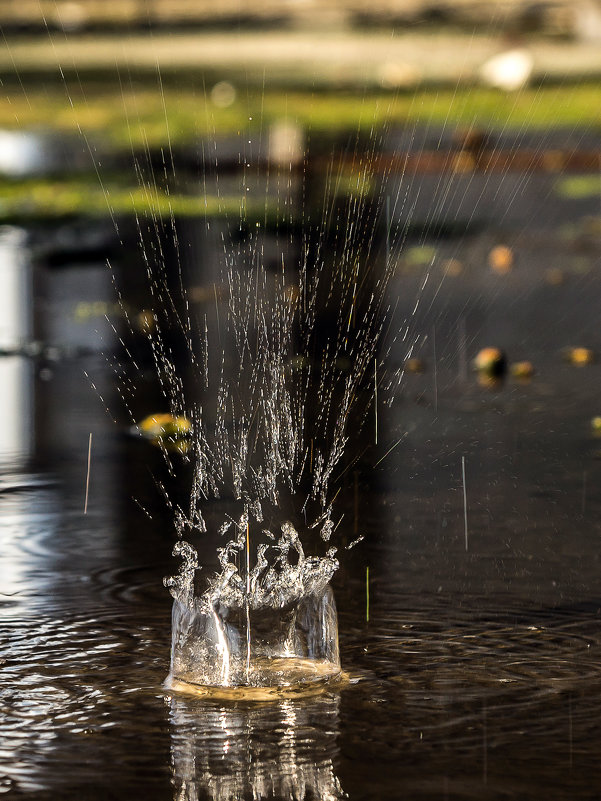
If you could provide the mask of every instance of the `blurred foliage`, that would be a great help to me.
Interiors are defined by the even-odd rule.
[[[216,107],[202,88],[165,86],[162,93],[154,86],[116,90],[94,82],[67,96],[65,88],[55,85],[43,86],[33,83],[25,88],[4,86],[0,102],[0,129],[41,129],[82,134],[90,140],[118,147],[154,148],[170,144],[184,144],[202,138],[267,130],[272,122],[288,118],[312,132],[350,130],[369,131],[374,127],[403,123],[424,123],[489,127],[544,128],[581,125],[600,126],[601,87],[596,83],[534,87],[512,94],[474,86],[451,88],[420,88],[394,93],[371,91],[367,94],[340,90],[309,91],[261,89],[240,91],[230,107]]]
[[[556,182],[555,189],[556,193],[560,196],[569,199],[585,199],[597,196],[601,197],[601,177],[597,174],[591,175],[576,175],[562,178]]]
[[[95,176],[80,176],[76,179],[68,178],[31,178],[20,180],[0,179],[0,220],[9,220],[70,217],[75,216],[119,216],[135,214],[149,215],[160,218],[175,216],[231,216],[235,219],[264,219],[275,213],[263,199],[252,201],[243,196],[219,197],[199,193],[194,195],[172,193],[144,185],[130,186],[104,178],[102,182]]]

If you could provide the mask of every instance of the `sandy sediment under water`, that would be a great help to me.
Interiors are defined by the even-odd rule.
[[[169,676],[165,683],[166,688],[172,691],[209,699],[229,701],[241,700],[262,701],[306,697],[328,691],[336,691],[342,688],[348,680],[348,676],[341,670],[340,666],[326,661],[296,658],[275,658],[254,661],[246,686],[213,686],[201,685],[193,681],[193,677],[179,676]]]

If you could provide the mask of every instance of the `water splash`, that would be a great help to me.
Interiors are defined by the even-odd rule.
[[[257,550],[257,562],[250,572],[248,559],[246,575],[240,574],[237,557],[245,550],[249,554],[247,517],[243,516],[236,524],[237,536],[218,552],[222,570],[208,581],[208,588],[198,597],[194,591],[195,578],[199,568],[196,552],[187,542],[181,541],[174,546],[174,554],[184,558],[178,575],[164,580],[174,599],[172,622],[173,639],[170,683],[228,687],[234,686],[259,687],[271,686],[288,687],[332,678],[340,673],[336,610],[329,582],[338,566],[332,547],[324,557],[305,557],[300,538],[290,522],[282,522],[280,538],[272,544],[261,544]],[[298,560],[294,564],[289,557],[292,550]]]
[[[177,543],[176,552],[185,559],[179,575],[165,581],[175,599],[173,676],[194,675],[195,683],[264,684],[265,668],[256,666],[261,657],[315,659],[326,666],[326,675],[339,672],[335,607],[327,586],[338,566],[335,546],[318,555],[307,555],[296,527],[284,516],[285,501],[291,497],[306,522],[306,534],[314,530],[327,545],[334,531],[332,483],[348,443],[348,428],[353,406],[370,407],[372,386],[361,382],[374,361],[382,325],[380,302],[373,291],[365,304],[358,296],[359,267],[345,263],[335,269],[324,289],[319,285],[328,271],[322,269],[309,278],[306,266],[301,270],[298,283],[292,291],[284,273],[270,277],[260,266],[246,273],[230,271],[227,313],[219,336],[231,342],[231,351],[224,345],[212,410],[200,405],[186,412],[195,425],[192,452],[194,471],[189,509],[176,509],[180,538],[207,531],[201,505],[228,492],[243,509],[237,519],[226,519],[219,532],[225,544],[218,549],[219,572],[205,580],[204,590],[196,596],[194,587],[199,565],[189,544]],[[319,343],[314,320],[336,306],[332,336]],[[276,512],[277,532],[265,526],[267,508]],[[227,377],[226,360],[236,363],[233,375]],[[210,664],[206,649],[210,650],[214,671],[197,666]],[[164,377],[176,374],[163,364]],[[206,390],[212,376],[202,375]],[[281,672],[277,681],[289,683]],[[330,640],[318,646],[313,640]]]
[[[288,520],[281,524],[281,535],[273,545],[263,543],[257,547],[257,562],[247,577],[240,573],[237,556],[246,548],[247,517],[243,516],[235,525],[239,535],[218,551],[221,572],[208,581],[208,587],[199,600],[199,609],[208,614],[219,603],[234,608],[248,607],[253,610],[270,609],[280,609],[299,602],[308,596],[321,596],[339,564],[335,556],[336,548],[330,548],[324,557],[305,557],[299,535]],[[163,581],[175,600],[183,605],[191,606],[196,601],[194,587],[196,574],[199,569],[197,553],[187,541],[177,541],[172,554],[183,559],[178,575],[167,578]],[[291,549],[295,552],[297,560],[295,564],[288,559]],[[274,551],[275,555],[270,563],[268,551]],[[272,537],[271,532],[264,532]]]
[[[193,429],[187,453],[183,455],[193,466],[189,505],[173,505],[179,539],[175,552],[185,560],[178,575],[165,580],[174,598],[175,652],[199,626],[213,644],[219,684],[250,681],[250,653],[262,649],[253,632],[261,630],[260,616],[286,619],[287,630],[272,653],[281,656],[298,654],[290,643],[301,638],[296,623],[312,609],[319,620],[332,618],[328,584],[338,566],[335,547],[329,545],[340,519],[334,513],[338,477],[345,472],[351,443],[373,409],[380,375],[376,363],[383,333],[391,325],[386,289],[394,270],[388,221],[385,258],[375,250],[377,222],[383,219],[384,193],[374,198],[363,187],[373,184],[369,154],[357,160],[357,189],[341,202],[334,171],[325,178],[326,191],[316,230],[304,219],[299,250],[282,248],[276,265],[264,255],[267,235],[260,223],[238,247],[223,241],[223,264],[216,270],[213,285],[214,313],[206,302],[203,315],[195,319],[180,268],[180,286],[175,291],[165,263],[152,264],[149,247],[143,247],[155,312],[152,325],[146,331],[162,393],[172,416],[190,419]],[[187,541],[208,532],[203,509],[209,501],[228,497],[237,508],[220,526],[219,568],[215,575],[199,574],[198,560]],[[174,329],[187,356],[188,376],[183,376],[173,334]],[[331,653],[338,671],[337,638],[334,632]],[[245,651],[246,676],[237,664]],[[287,513],[290,504],[294,509],[293,520]]]

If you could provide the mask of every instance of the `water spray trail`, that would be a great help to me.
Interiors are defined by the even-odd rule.
[[[375,463],[374,468],[380,464],[407,436],[407,432],[397,440],[379,460]]]
[[[377,371],[377,357],[374,361],[374,402],[375,424],[375,444],[378,445],[378,394]]]
[[[436,414],[438,411],[438,394],[437,371],[437,364],[436,341],[436,331],[435,326],[432,331],[433,353],[433,372],[434,386],[435,408]]]
[[[247,520],[246,531],[246,604],[246,624],[247,642],[246,665],[246,680],[248,684],[250,673],[251,645],[250,605],[250,548],[249,523]]]
[[[236,523],[231,517],[218,531],[224,537],[234,523],[235,534],[219,551],[220,573],[206,577],[206,589],[190,599],[190,612],[209,615],[221,607],[235,610],[240,629],[235,648],[229,651],[216,630],[219,653],[223,655],[222,680],[256,686],[261,670],[251,663],[259,654],[252,642],[260,630],[250,621],[257,610],[289,610],[312,596],[320,597],[338,566],[333,546],[323,555],[305,556],[301,531],[316,529],[325,544],[335,533],[343,517],[334,520],[333,509],[340,490],[338,470],[356,431],[349,432],[356,407],[361,428],[373,425],[371,442],[381,439],[379,412],[382,385],[388,393],[385,360],[378,365],[378,350],[392,324],[387,289],[398,244],[392,222],[399,196],[380,195],[376,201],[366,192],[377,162],[374,153],[352,153],[353,191],[342,201],[347,160],[326,178],[322,212],[317,223],[308,219],[297,252],[291,234],[286,252],[278,243],[271,271],[270,232],[240,224],[227,248],[227,223],[219,234],[223,243],[223,260],[218,266],[221,282],[207,281],[207,305],[214,299],[215,325],[209,326],[205,315],[201,358],[193,363],[190,379],[202,392],[185,406],[193,425],[191,461],[194,466],[190,510],[182,516],[182,537],[206,531],[200,508],[207,499],[231,496],[245,511]],[[162,340],[158,332],[151,343],[164,395],[173,403],[187,391],[175,370],[175,356],[167,338]],[[155,306],[166,309],[160,320],[167,336],[170,316],[179,324],[178,310],[170,300],[163,257],[158,247],[160,276],[151,276]],[[373,255],[376,231],[384,232],[372,223],[386,215],[386,262],[381,275],[381,254]],[[359,474],[355,469],[354,540],[347,548],[362,540],[358,535]],[[250,155],[244,158],[243,190],[251,176]],[[356,465],[360,455],[349,461],[340,475]],[[383,456],[380,462],[406,437],[406,433]],[[209,361],[208,354],[216,346],[217,359]],[[369,620],[369,589],[367,585],[366,615]],[[266,527],[280,526],[281,536]],[[251,560],[251,519],[253,527]]]
[[[358,480],[359,473],[356,469],[354,472],[354,523],[353,527],[354,531],[354,535],[358,535],[358,519],[359,503]]]
[[[390,201],[390,197],[391,196],[387,195],[386,200],[386,240],[385,245],[386,249],[385,253],[386,263],[386,268],[388,268],[390,260],[390,238],[391,218]]]
[[[466,481],[465,466],[465,458],[466,457],[462,456],[462,476],[463,490],[464,512],[464,523],[465,543],[465,547],[466,553],[468,550],[468,529],[467,506]]]
[[[467,340],[465,316],[461,316],[459,323],[459,379],[464,385],[467,381],[468,376],[467,357]]]
[[[92,437],[92,433],[90,433],[89,436],[88,454],[87,461],[87,466],[86,487],[84,507],[84,514],[87,514],[89,491],[90,470],[91,464],[91,459]]]

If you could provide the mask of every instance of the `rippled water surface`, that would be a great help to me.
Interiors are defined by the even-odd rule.
[[[81,428],[83,447],[51,473],[4,473],[0,503],[2,534],[2,658],[0,771],[2,793],[44,798],[345,798],[539,798],[594,798],[600,777],[601,603],[597,589],[599,536],[594,512],[581,514],[581,485],[569,491],[570,474],[546,479],[550,498],[538,499],[543,478],[534,471],[517,488],[511,471],[503,471],[501,453],[472,483],[471,549],[465,553],[456,463],[446,488],[423,475],[408,476],[396,487],[363,487],[360,506],[369,535],[365,546],[351,551],[336,580],[343,665],[350,675],[348,686],[320,697],[259,704],[218,704],[167,693],[161,686],[169,667],[170,599],[162,587],[173,539],[168,515],[159,508],[151,521],[130,500],[144,488],[141,478],[153,456],[106,430],[106,452],[93,465],[90,508],[84,517],[85,420],[72,420]],[[366,622],[365,566],[370,565],[370,609]],[[478,508],[490,483],[490,493],[485,510]],[[511,507],[503,499],[510,492],[517,493]],[[593,485],[588,504],[598,503]]]

